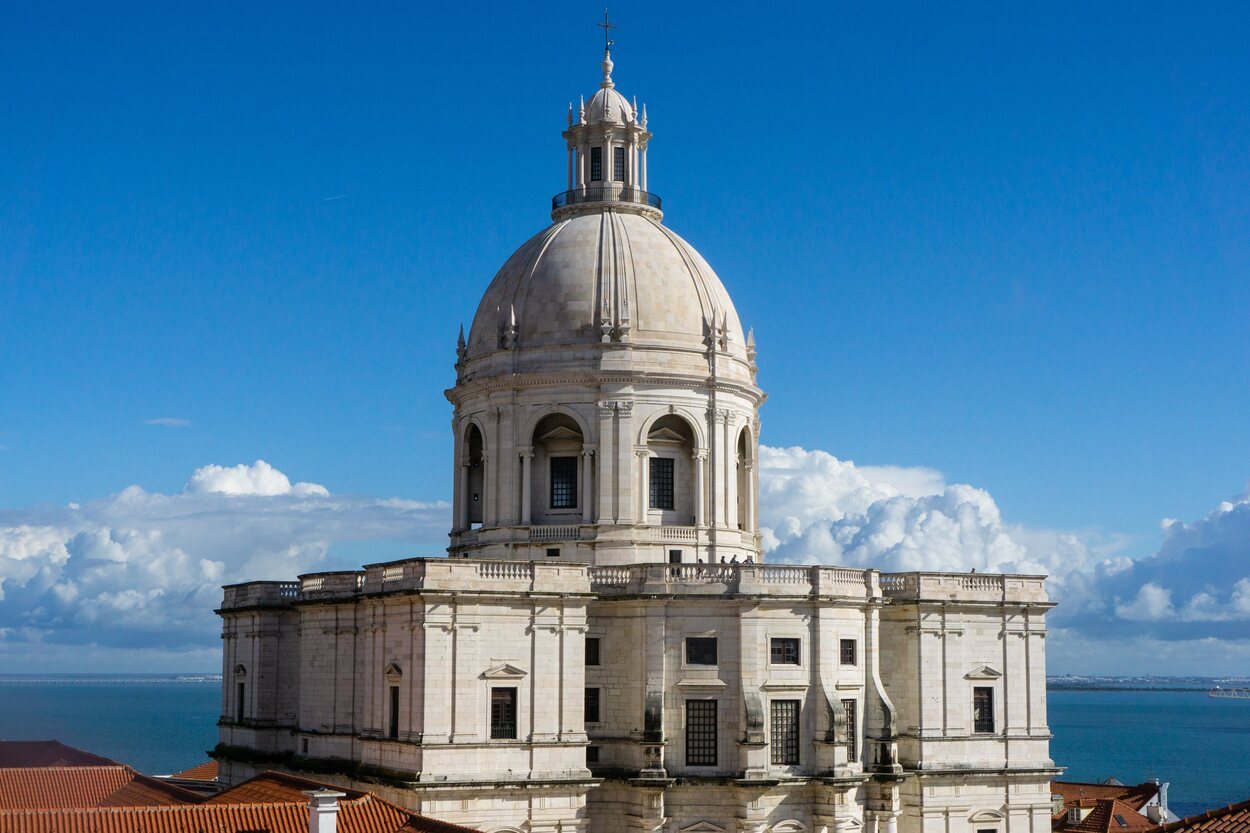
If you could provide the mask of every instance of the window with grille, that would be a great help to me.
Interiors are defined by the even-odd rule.
[[[600,722],[600,689],[596,687],[589,687],[585,689],[584,706],[584,721],[587,723],[596,723]]]
[[[649,475],[650,509],[673,510],[675,506],[674,501],[674,462],[673,458],[652,457],[649,463]]]
[[[771,642],[770,659],[771,664],[800,665],[799,653],[800,640],[796,638],[772,638]]]
[[[973,692],[973,715],[974,733],[991,733],[995,732],[994,709],[994,692],[992,687],[974,687]]]
[[[841,703],[846,723],[846,733],[848,752],[848,762],[856,762],[858,758],[858,734],[857,703],[856,699],[843,699]]]
[[[799,761],[799,720],[800,702],[796,700],[775,700],[770,703],[771,715],[771,763],[775,765],[797,765]]]
[[[602,147],[592,147],[590,155],[590,180],[595,183],[603,180],[603,172]]]
[[[571,509],[577,507],[577,457],[551,457],[550,462],[550,505],[552,509]]]
[[[600,666],[600,638],[596,637],[587,637],[585,640],[585,665],[590,666]]]
[[[686,766],[717,766],[717,700],[686,700]]]
[[[613,162],[614,168],[613,172],[615,181],[621,182],[625,181],[625,170],[626,152],[624,147],[617,147],[613,149],[614,158]]]
[[[387,736],[392,739],[398,739],[399,735],[400,690],[398,686],[389,686],[389,702],[388,729]]]
[[[857,644],[855,639],[842,639],[840,642],[840,664],[845,665],[853,666],[857,665]]]
[[[686,665],[699,665],[716,666],[718,662],[717,653],[717,639],[713,637],[687,637],[686,642]]]
[[[514,686],[507,688],[492,688],[491,693],[490,720],[491,718],[490,735],[491,739],[515,739],[517,735],[517,690]]]

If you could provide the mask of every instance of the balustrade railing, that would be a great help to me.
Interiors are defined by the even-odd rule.
[[[529,528],[529,541],[534,542],[574,541],[580,539],[580,525],[534,525]]]
[[[555,195],[552,199],[552,209],[555,210],[577,204],[603,202],[615,202],[644,205],[660,210],[662,205],[662,200],[658,195],[639,189],[617,184],[601,184],[568,191]]]
[[[489,561],[477,563],[477,577],[490,580],[532,580],[534,575],[534,565],[530,562],[516,562]]]

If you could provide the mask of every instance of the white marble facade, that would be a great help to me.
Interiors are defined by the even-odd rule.
[[[226,784],[275,767],[369,790],[429,815],[489,831],[752,833],[1043,833],[1050,827],[1050,761],[1045,706],[1045,613],[1050,608],[1041,577],[912,573],[764,563],[759,538],[757,453],[763,392],[756,385],[755,348],[719,278],[692,247],[661,224],[660,200],[646,190],[647,113],[616,92],[606,52],[600,90],[570,113],[566,138],[568,190],[553,199],[553,223],[512,255],[486,290],[467,338],[460,336],[453,389],[454,507],[449,555],[229,587],[222,606],[225,678],[217,755]]]

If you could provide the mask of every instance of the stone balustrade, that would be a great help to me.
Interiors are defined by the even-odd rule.
[[[933,601],[955,601],[1034,603],[1049,603],[1043,576],[999,574],[914,572],[913,573],[881,574],[881,587],[885,596],[898,600]]]
[[[590,567],[590,585],[597,594],[604,596],[647,594],[683,594],[706,595],[741,594],[802,597],[811,595],[867,598],[881,595],[875,584],[876,571],[806,565],[734,564],[646,564]]]
[[[299,598],[300,588],[298,582],[259,581],[225,586],[222,608],[277,607],[287,606]]]

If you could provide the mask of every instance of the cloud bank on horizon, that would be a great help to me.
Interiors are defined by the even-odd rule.
[[[451,512],[448,503],[334,495],[322,484],[292,481],[263,459],[251,465],[206,465],[193,472],[181,492],[168,495],[131,486],[116,494],[84,504],[0,511],[0,664],[16,670],[203,670],[217,663],[219,585],[245,580],[285,579],[306,571],[359,566],[352,546],[402,545],[405,554],[441,553]],[[1123,541],[1113,536],[1032,529],[1006,524],[989,492],[964,484],[948,484],[940,472],[922,467],[860,466],[818,450],[761,447],[761,522],[768,561],[826,563],[893,571],[932,570],[1047,574],[1051,596],[1062,603],[1051,615],[1051,665],[1061,670],[1106,671],[1105,650],[1110,640],[1129,662],[1119,673],[1163,673],[1203,658],[1213,666],[1250,654],[1250,491],[1220,505],[1204,518],[1190,523],[1164,521],[1162,547],[1154,554],[1134,561],[1121,552]]]

